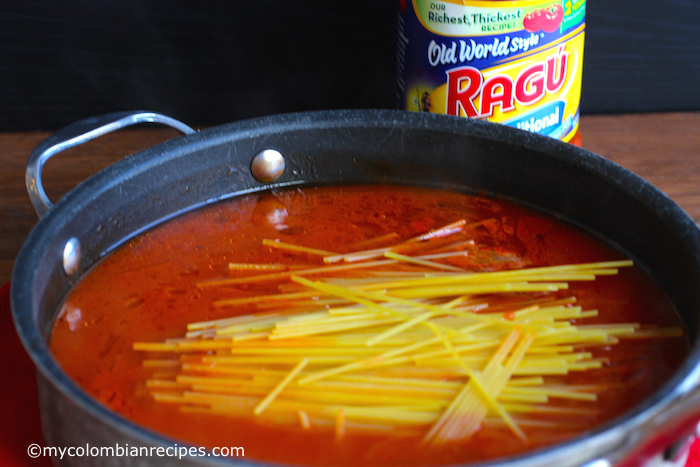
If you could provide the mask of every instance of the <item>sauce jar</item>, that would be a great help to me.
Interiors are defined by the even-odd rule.
[[[406,110],[430,112],[488,120],[580,145],[579,116],[585,23],[585,0],[400,0],[398,32],[398,73],[399,107]]]

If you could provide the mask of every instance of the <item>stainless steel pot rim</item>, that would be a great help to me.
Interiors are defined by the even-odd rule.
[[[700,251],[700,231],[690,217],[668,197],[642,179],[623,168],[593,153],[541,136],[486,122],[400,111],[370,110],[309,112],[265,117],[224,125],[172,140],[123,160],[90,178],[61,199],[31,232],[18,257],[13,276],[11,295],[13,315],[20,337],[39,371],[63,392],[70,395],[79,406],[114,427],[155,445],[171,444],[176,442],[135,424],[98,403],[66,376],[51,355],[44,339],[35,323],[31,304],[33,300],[24,284],[43,272],[30,269],[31,258],[47,248],[50,242],[45,230],[48,225],[63,225],[70,221],[71,214],[84,208],[91,198],[108,189],[115,183],[166,159],[176,159],[199,145],[201,150],[237,138],[263,138],[267,135],[291,130],[335,128],[340,120],[349,128],[381,128],[388,132],[405,130],[405,125],[420,131],[434,132],[436,137],[443,132],[464,132],[487,141],[506,142],[530,149],[582,170],[595,172],[612,184],[625,184],[650,199],[683,234],[694,247],[696,252]],[[697,394],[695,390],[700,379],[700,343],[696,340],[690,355],[671,380],[645,402],[623,417],[573,440],[516,457],[469,465],[490,466],[507,462],[513,466],[545,465],[543,461],[579,456],[583,462],[587,456],[574,453],[602,446],[612,449],[636,442],[625,435],[682,400]],[[223,198],[295,184],[285,180],[272,184],[256,183],[251,188],[224,194]],[[207,458],[206,462],[216,465],[242,465],[240,461]],[[242,464],[263,465],[257,462],[246,461]]]

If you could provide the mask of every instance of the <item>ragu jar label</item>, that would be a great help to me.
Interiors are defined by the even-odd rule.
[[[585,0],[525,0],[501,1],[450,0],[401,0],[398,33],[398,70],[399,106],[406,110],[430,112],[488,120],[567,141],[571,140],[578,130],[585,23]]]

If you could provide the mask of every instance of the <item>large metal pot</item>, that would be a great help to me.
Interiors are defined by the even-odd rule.
[[[693,346],[691,354],[670,381],[632,411],[597,430],[566,443],[513,458],[486,464],[512,467],[641,465],[654,461],[675,462],[700,418],[698,325],[700,316],[700,229],[675,203],[639,177],[595,154],[552,139],[485,122],[399,111],[331,111],[274,116],[225,125],[171,140],[127,158],[83,182],[51,208],[41,186],[41,168],[45,160],[56,152],[108,131],[140,121],[160,121],[190,132],[186,126],[153,113],[120,113],[82,121],[59,132],[40,145],[29,160],[27,178],[31,198],[40,215],[48,211],[29,236],[18,257],[12,280],[11,302],[18,333],[37,367],[41,412],[47,446],[170,446],[175,442],[136,425],[97,403],[63,373],[46,346],[56,311],[71,287],[103,256],[140,231],[168,217],[220,199],[277,187],[317,184],[368,183],[374,182],[434,186],[492,193],[553,214],[578,225],[627,253],[659,282],[677,308]],[[53,460],[58,465],[164,465],[174,462],[171,458],[154,456],[132,458],[68,457]],[[278,151],[286,162],[282,174],[272,182],[261,182],[251,174],[251,160],[268,148]],[[180,459],[178,465],[241,465],[242,461],[208,457]]]

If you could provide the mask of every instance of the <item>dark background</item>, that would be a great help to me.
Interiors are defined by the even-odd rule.
[[[397,0],[308,1],[234,0],[219,1],[73,0],[0,0],[0,131],[53,130],[84,117],[119,110],[147,109],[167,114],[194,126],[209,126],[250,117],[286,112],[335,108],[395,108],[395,48]],[[700,0],[592,0],[588,1],[582,104],[582,114],[700,109]]]

